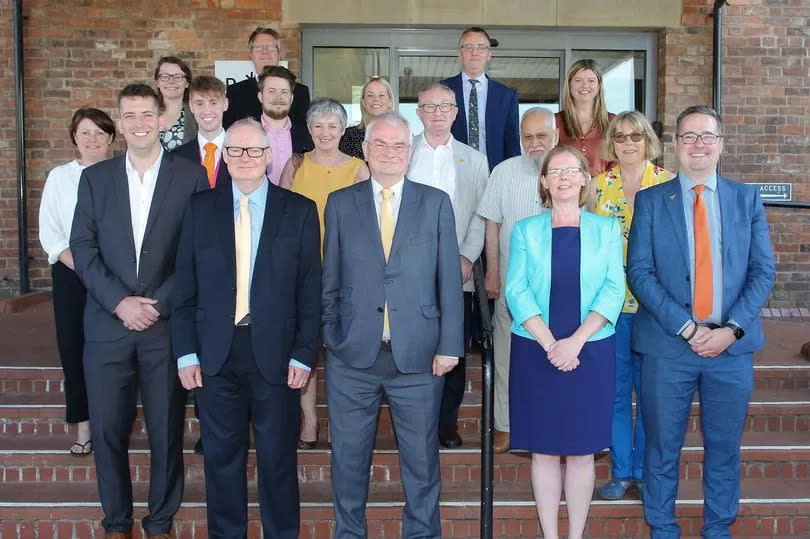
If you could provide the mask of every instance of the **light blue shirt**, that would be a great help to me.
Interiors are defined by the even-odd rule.
[[[249,286],[252,290],[252,279],[264,217],[269,186],[269,182],[266,177],[261,185],[251,193],[246,195],[238,188],[236,182],[232,182],[232,188],[234,204],[234,224],[240,213],[239,203],[240,197],[248,196],[248,210],[250,214],[251,234],[251,250],[250,263]],[[199,364],[199,359],[196,353],[191,353],[177,359],[178,369]],[[311,371],[310,367],[290,358],[289,365]]]
[[[488,87],[488,77],[483,73],[476,78],[479,82],[477,85],[477,104],[479,132],[479,143],[478,150],[486,156],[487,155],[486,144],[486,111]],[[469,130],[469,103],[472,84],[470,82],[470,78],[463,70],[461,74],[462,80],[462,86],[467,124]]]
[[[722,229],[719,199],[717,191],[717,176],[715,171],[704,183],[705,187],[702,197],[707,209],[709,226],[712,262],[712,286],[713,298],[712,312],[706,320],[694,320],[699,323],[722,324],[722,319],[723,281],[722,270],[723,266],[722,257]],[[682,197],[689,252],[690,281],[692,288],[692,296],[694,305],[695,261],[694,220],[694,205],[696,194],[694,187],[699,184],[681,173],[678,174]],[[688,322],[683,327],[688,326]]]

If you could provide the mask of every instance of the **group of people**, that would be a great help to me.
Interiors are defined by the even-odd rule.
[[[315,99],[279,61],[280,41],[275,29],[258,27],[247,40],[257,76],[227,87],[211,75],[194,77],[182,59],[164,56],[155,70],[156,87],[130,83],[119,92],[116,122],[99,109],[83,108],[75,112],[69,134],[81,157],[50,172],[42,198],[39,235],[52,267],[58,343],[64,370],[68,422],[79,424],[73,456],[94,455],[106,537],[132,537],[132,497],[127,454],[136,398],[140,394],[152,458],[145,535],[167,537],[183,493],[182,440],[186,389],[194,392],[200,425],[210,537],[245,537],[247,528],[247,456],[252,424],[262,525],[268,538],[299,536],[297,449],[314,448],[319,436],[315,400],[315,366],[325,361],[336,537],[365,537],[369,471],[382,396],[391,407],[402,467],[404,537],[441,537],[439,446],[459,447],[458,412],[466,385],[464,362],[474,330],[472,266],[483,254],[486,293],[494,302],[496,452],[519,449],[532,452],[532,485],[544,537],[558,537],[558,509],[564,491],[571,538],[582,537],[594,488],[594,453],[610,446],[613,478],[598,490],[603,499],[617,499],[638,485],[653,537],[678,537],[675,515],[679,456],[695,389],[701,393],[706,508],[703,536],[727,537],[739,500],[739,445],[753,378],[752,355],[764,342],[758,315],[776,277],[765,215],[755,189],[716,175],[723,139],[721,116],[706,106],[689,107],[678,117],[674,142],[680,172],[675,176],[654,164],[662,145],[641,112],[607,113],[601,72],[592,60],[576,61],[567,72],[561,113],[531,107],[518,119],[518,94],[485,74],[493,41],[481,27],[467,28],[459,39],[460,74],[422,89],[416,110],[425,132],[414,138],[386,79],[372,76],[362,88],[362,123],[348,128],[345,107],[327,96]],[[116,132],[126,139],[126,153],[108,159]]]

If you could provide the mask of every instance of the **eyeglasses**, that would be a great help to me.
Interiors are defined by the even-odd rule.
[[[617,132],[613,134],[613,140],[618,143],[625,143],[629,137],[629,139],[634,142],[639,142],[646,138],[646,134],[642,132],[635,132],[628,134],[621,132]]]
[[[172,74],[160,73],[155,78],[161,82],[170,82],[168,81],[177,82],[181,82],[186,79],[186,75],[181,73],[182,74]]]
[[[476,51],[481,52],[488,52],[491,47],[485,44],[466,44],[462,46],[459,48],[467,53]]]
[[[582,169],[575,167],[570,167],[568,168],[561,168],[547,169],[545,176],[549,178],[559,178],[563,176],[581,176],[583,173]]]
[[[442,103],[437,105],[435,104],[422,104],[417,107],[421,109],[427,113],[434,113],[437,109],[440,111],[445,113],[450,111],[458,105],[451,103]]]
[[[280,49],[278,45],[251,45],[250,47],[251,51],[256,51],[266,53],[279,51]]]
[[[409,144],[402,143],[388,144],[378,140],[376,141],[369,142],[369,144],[374,150],[379,152],[383,152],[387,150],[392,150],[397,153],[403,152],[410,148]]]
[[[269,147],[242,147],[226,146],[224,148],[228,156],[233,157],[241,157],[246,152],[249,157],[254,158],[260,158]]]
[[[716,143],[721,137],[720,135],[713,133],[708,133],[698,134],[691,132],[687,132],[676,136],[681,139],[681,143],[688,144],[692,144],[696,143],[699,138],[703,142],[701,143],[708,145],[712,145]]]

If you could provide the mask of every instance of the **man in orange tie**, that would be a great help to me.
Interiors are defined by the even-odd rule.
[[[222,165],[222,149],[225,137],[225,132],[223,128],[223,116],[228,107],[225,84],[214,76],[198,76],[191,81],[189,88],[189,107],[198,125],[198,133],[197,137],[178,148],[175,153],[204,166],[206,170],[209,184],[211,189],[230,178],[227,167]]]
[[[730,538],[729,527],[736,518],[740,494],[739,467],[741,437],[753,383],[753,353],[765,343],[759,316],[776,278],[772,248],[763,206],[756,188],[718,176],[716,169],[723,147],[721,117],[710,107],[696,106],[685,109],[677,118],[676,151],[680,167],[676,179],[637,193],[626,270],[629,284],[640,305],[633,331],[632,346],[642,357],[641,391],[646,442],[642,492],[645,516],[654,539],[681,537],[675,515],[680,453],[695,391],[699,392],[704,451],[703,465],[704,523],[701,533],[705,538]]]

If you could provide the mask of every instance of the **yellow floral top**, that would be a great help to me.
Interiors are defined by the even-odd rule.
[[[633,213],[633,209],[628,203],[624,193],[621,177],[620,164],[616,165],[596,178],[595,213],[616,218],[619,222],[623,238],[625,269],[626,271],[627,248]],[[659,167],[648,161],[642,177],[641,190],[664,182],[673,178],[673,173]],[[622,312],[629,313],[637,312],[638,304],[626,284],[626,296]]]

